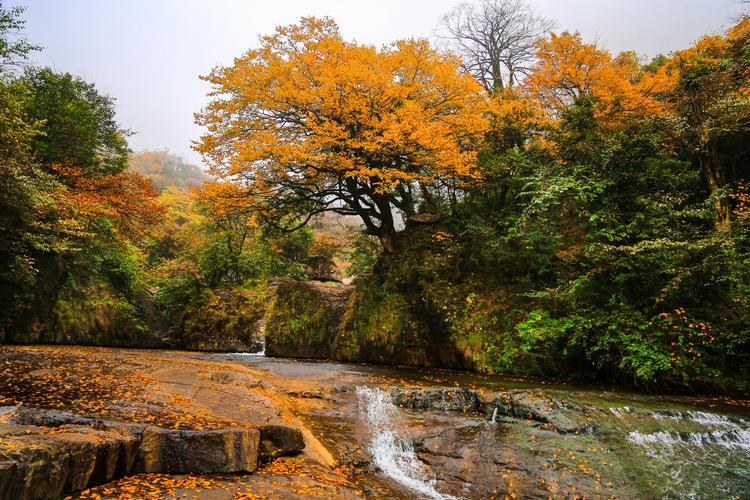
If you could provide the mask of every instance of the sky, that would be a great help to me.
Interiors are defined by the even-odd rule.
[[[337,22],[344,38],[362,43],[381,45],[403,38],[418,37],[435,38],[441,16],[458,5],[458,0],[76,0],[0,0],[5,6],[26,5],[26,37],[30,42],[42,45],[44,50],[31,56],[32,62],[79,75],[116,99],[117,116],[120,123],[135,133],[128,139],[133,150],[166,148],[201,166],[201,156],[191,149],[191,143],[200,137],[202,128],[194,124],[193,114],[208,102],[209,86],[197,77],[207,74],[214,66],[232,64],[232,59],[257,45],[258,35],[271,34],[276,26],[295,23],[303,16],[330,16]],[[687,47],[704,34],[718,32],[727,27],[740,9],[739,0],[529,0],[538,13],[555,21],[559,30],[581,31],[583,38],[615,53],[632,49],[645,58]]]

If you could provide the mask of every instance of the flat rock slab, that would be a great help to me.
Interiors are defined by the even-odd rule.
[[[148,425],[143,431],[135,472],[181,474],[192,473],[196,474],[250,472],[257,468],[260,433],[258,429],[231,428],[227,429],[194,431],[190,430],[170,430]]]

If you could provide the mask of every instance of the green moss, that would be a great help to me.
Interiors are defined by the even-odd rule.
[[[334,349],[334,358],[346,361],[362,361],[405,364],[420,364],[427,363],[426,346],[427,342],[425,326],[411,313],[408,300],[405,296],[386,284],[372,278],[359,282],[356,289],[348,298],[340,323]]]
[[[182,337],[184,345],[190,349],[224,351],[258,351],[262,346],[261,321],[266,311],[267,295],[263,286],[250,289],[237,288],[228,290],[203,290],[199,299],[186,308],[182,326]]]
[[[42,334],[41,341],[55,343],[72,343],[102,345],[154,345],[159,340],[150,331],[143,320],[141,311],[124,297],[102,283],[77,290],[68,290],[58,300],[53,311],[53,327]]]
[[[326,296],[319,288],[326,285],[314,285],[308,282],[284,280],[278,286],[267,317],[266,332],[266,354],[293,357],[326,358],[330,357],[330,346],[338,319],[338,314]]]
[[[404,297],[381,284],[370,282],[361,283],[348,299],[342,317],[336,342],[335,358],[354,362],[359,360],[365,352],[370,351],[377,354],[379,361],[383,361],[395,351],[403,347],[403,339],[406,330],[415,328],[409,316],[408,305]]]

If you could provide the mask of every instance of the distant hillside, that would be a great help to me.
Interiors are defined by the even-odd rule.
[[[130,154],[129,167],[131,171],[139,173],[152,180],[156,191],[163,191],[168,187],[173,186],[181,189],[201,186],[209,178],[200,167],[186,162],[183,158],[164,149],[165,150],[146,151]]]

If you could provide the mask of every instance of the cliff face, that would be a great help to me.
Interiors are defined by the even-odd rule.
[[[265,334],[266,346],[266,354],[271,356],[328,359],[333,357],[333,345],[347,297],[352,290],[348,285],[284,280],[275,284],[274,297],[269,307]]]
[[[267,317],[266,338],[266,354],[270,356],[330,359],[341,361],[466,369],[473,366],[458,350],[453,342],[433,325],[429,315],[420,312],[413,299],[404,294],[387,289],[373,278],[364,278],[351,285],[286,280],[278,284]]]
[[[134,301],[127,300],[104,282],[74,290],[68,290],[56,297],[52,304],[47,304],[46,310],[29,312],[29,321],[17,320],[19,327],[7,330],[2,341],[11,344],[31,344],[36,343],[131,347],[167,347],[174,346],[176,342],[170,342],[162,333],[163,329],[150,297],[145,294]]]
[[[188,349],[206,351],[241,352],[257,352],[263,349],[263,332],[267,307],[267,293],[263,290],[251,290],[236,289],[230,290],[206,291],[200,300],[186,309],[181,326],[181,345]]]
[[[58,298],[50,313],[43,318],[36,318],[23,328],[16,328],[5,332],[4,337],[0,336],[0,343],[17,344],[66,344],[119,347],[180,348],[209,351],[252,352],[261,351],[263,344],[262,322],[266,309],[266,297],[263,292],[243,290],[206,290],[202,296],[186,307],[179,321],[172,325],[166,325],[151,297],[146,293],[135,301],[126,300],[106,285],[98,284]]]
[[[401,292],[369,275],[349,285],[335,282],[280,280],[257,289],[206,290],[185,309],[179,321],[169,326],[163,324],[149,297],[143,297],[140,307],[135,307],[106,288],[80,290],[73,296],[61,298],[55,307],[49,325],[23,334],[16,334],[5,339],[7,343],[75,344],[126,347],[167,347],[220,352],[258,352],[264,348],[269,356],[322,359],[356,362],[465,369],[474,368],[433,317],[422,309],[418,297]]]

